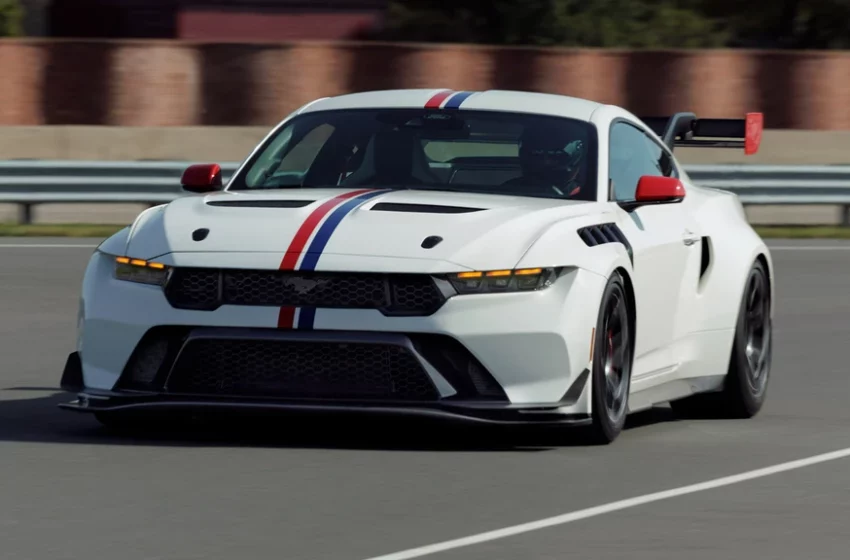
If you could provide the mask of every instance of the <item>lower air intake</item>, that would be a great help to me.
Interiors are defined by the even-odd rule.
[[[351,398],[409,400],[436,400],[439,396],[430,378],[413,355],[405,347],[389,344],[262,340],[191,340],[183,349],[168,382],[167,393],[270,398]]]

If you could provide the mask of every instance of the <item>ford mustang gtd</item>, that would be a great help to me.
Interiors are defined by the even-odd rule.
[[[204,408],[279,409],[433,415],[472,421],[580,425],[601,443],[618,437],[628,414],[667,401],[679,412],[743,418],[757,414],[764,401],[770,367],[773,269],[769,250],[749,224],[735,194],[694,185],[672,152],[676,146],[728,147],[755,153],[761,141],[762,114],[751,113],[740,119],[702,119],[691,113],[640,118],[618,107],[560,95],[499,91],[402,90],[359,93],[316,100],[294,112],[273,129],[225,183],[218,164],[191,165],[183,175],[184,196],[141,213],[133,224],[104,241],[92,255],[83,280],[77,349],[68,358],[61,387],[77,396],[63,408],[92,413],[103,423],[121,425],[127,412]]]

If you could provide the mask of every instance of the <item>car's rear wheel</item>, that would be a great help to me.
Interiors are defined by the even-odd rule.
[[[755,416],[761,409],[765,400],[771,364],[772,353],[771,288],[766,268],[758,259],[752,266],[742,295],[727,375],[721,392],[698,395],[670,403],[673,410],[681,416],[689,417],[742,419]]]
[[[632,323],[624,280],[616,271],[609,280],[602,297],[595,333],[592,363],[592,423],[588,430],[588,436],[592,443],[603,444],[612,443],[622,431],[627,415],[633,354],[633,342]]]

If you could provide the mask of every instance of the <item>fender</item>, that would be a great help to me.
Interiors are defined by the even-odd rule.
[[[701,232],[709,237],[710,251],[710,263],[705,278],[700,282],[701,318],[702,330],[735,329],[741,300],[749,272],[755,260],[761,256],[766,260],[771,291],[774,295],[771,301],[771,318],[775,308],[775,282],[773,262],[768,247],[746,219],[743,208],[737,196],[731,193],[724,193],[720,196],[709,197],[696,216]]]
[[[129,233],[125,252],[126,256],[148,260],[169,252],[169,246],[163,221],[169,204],[165,204],[147,209],[138,216]]]
[[[589,245],[578,232],[584,228],[614,222],[613,214],[609,212],[601,212],[567,219],[553,224],[540,235],[516,264],[515,268],[540,267],[575,266],[608,278],[615,269],[624,268],[631,275],[633,268],[629,248],[622,242],[611,242]]]
[[[121,256],[125,254],[129,237],[130,236],[131,226],[127,226],[101,242],[96,248],[96,252],[106,253],[107,254],[117,256]]]

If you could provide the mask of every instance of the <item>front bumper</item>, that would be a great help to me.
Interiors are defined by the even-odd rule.
[[[80,308],[77,352],[72,355],[63,378],[63,389],[80,394],[78,400],[63,407],[78,410],[165,408],[221,408],[360,411],[437,416],[499,422],[549,422],[584,423],[591,409],[588,401],[590,344],[605,278],[578,268],[541,292],[451,297],[435,314],[425,317],[388,317],[375,310],[339,309],[317,309],[311,330],[277,328],[278,308],[227,305],[213,311],[174,309],[159,288],[119,281],[111,276],[111,260],[95,253],[86,272]],[[337,345],[330,348],[366,343],[406,349],[423,369],[435,392],[421,399],[412,393],[397,401],[386,395],[379,399],[348,395],[300,395],[296,398],[265,398],[261,391],[224,395],[217,391],[180,390],[168,385],[173,365],[188,340],[205,341],[269,341]],[[148,385],[128,382],[140,351],[153,335],[163,334],[176,340],[160,373],[147,375]],[[475,389],[463,385],[470,385],[467,365],[449,366],[433,349],[451,346],[482,370],[485,388],[477,379]],[[243,365],[235,357],[227,356],[230,365]],[[205,349],[215,351],[220,345],[211,343]]]

